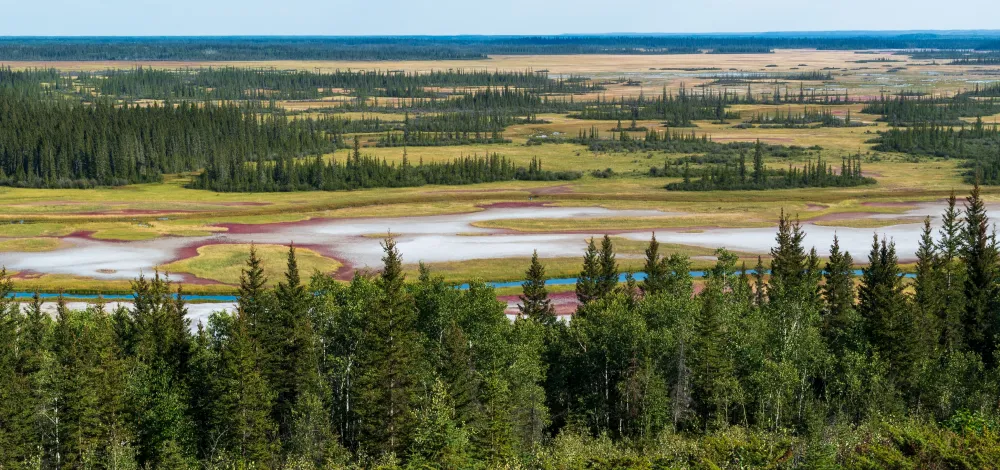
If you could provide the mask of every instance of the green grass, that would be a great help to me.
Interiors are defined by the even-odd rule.
[[[67,224],[55,223],[0,223],[0,236],[7,237],[49,237],[64,236],[69,234],[73,231],[72,227]]]
[[[454,262],[426,263],[431,269],[433,274],[443,276],[447,282],[463,283],[472,280],[486,280],[499,282],[523,280],[525,272],[530,264],[530,257],[514,257],[510,258],[472,260]],[[617,237],[612,238],[621,272],[632,271],[637,272],[642,270],[645,262],[644,250],[648,247],[648,241],[631,240]],[[714,256],[717,249],[679,244],[660,243],[660,255],[680,254],[691,258],[691,265],[693,270],[705,270],[715,265]],[[579,257],[544,258],[540,261],[545,267],[547,278],[563,278],[576,277],[582,268],[583,245]],[[752,267],[756,263],[758,254],[745,252],[734,252],[741,261]],[[417,276],[417,265],[406,265],[408,278],[413,279]]]
[[[177,261],[161,267],[165,272],[188,273],[201,278],[232,285],[238,284],[248,256],[250,245],[244,244],[227,244],[223,245],[209,245],[198,248],[198,255],[191,258]],[[288,248],[280,245],[256,245],[257,254],[261,258],[265,274],[272,285],[282,279],[285,272]],[[307,279],[314,271],[332,273],[342,265],[336,260],[325,257],[309,249],[297,248],[296,253],[300,275]]]
[[[410,161],[446,161],[462,156],[501,153],[520,165],[538,156],[546,169],[583,171],[611,168],[620,176],[603,180],[588,175],[571,182],[509,182],[462,186],[435,186],[331,192],[271,193],[218,193],[184,188],[192,174],[167,176],[163,183],[83,190],[12,188],[0,187],[0,251],[43,251],[59,247],[58,237],[83,230],[100,239],[132,241],[167,236],[201,236],[224,231],[218,223],[257,224],[300,221],[314,218],[395,217],[464,213],[489,203],[534,201],[563,206],[600,206],[612,209],[652,209],[685,214],[677,216],[633,218],[610,217],[573,220],[528,219],[485,222],[480,225],[529,232],[642,230],[664,228],[689,232],[704,227],[756,227],[773,225],[782,211],[819,225],[871,228],[912,222],[906,218],[821,220],[825,216],[848,213],[902,214],[907,208],[868,206],[863,202],[939,201],[954,189],[961,197],[970,187],[962,180],[959,162],[925,158],[913,163],[902,155],[873,152],[867,141],[886,124],[860,128],[776,129],[734,129],[735,122],[723,124],[701,121],[693,130],[718,142],[761,140],[768,143],[823,147],[799,158],[767,160],[768,167],[800,166],[819,155],[836,167],[843,155],[862,152],[865,171],[878,179],[878,185],[855,188],[817,188],[771,191],[668,192],[662,187],[672,179],[646,177],[649,167],[684,155],[657,152],[594,152],[579,144],[523,145],[530,136],[559,132],[570,137],[593,126],[605,133],[618,122],[579,120],[555,113],[538,116],[551,123],[512,125],[504,133],[510,144],[439,147],[411,147],[405,150]],[[739,69],[758,70],[775,61],[783,72],[802,62],[812,67],[858,68],[853,54],[824,51],[779,51],[765,58],[689,56],[664,57],[620,56],[612,63],[601,57],[547,56],[493,57],[491,68],[517,70],[545,68],[564,75],[574,73],[601,79],[618,77],[622,69],[646,70],[650,67],[715,67],[718,60],[739,60]],[[455,283],[477,278],[496,280],[521,279],[527,258],[439,263],[433,266]],[[932,93],[952,92],[969,85],[965,79],[977,73],[968,67],[914,65],[893,77]],[[212,247],[197,257],[169,265],[218,282],[234,282],[246,250],[234,252]],[[127,290],[129,283],[49,275],[17,281],[18,285],[91,289],[98,287]],[[654,75],[644,78],[644,88],[609,85],[604,97],[656,93],[664,86],[675,92],[679,83]],[[836,85],[850,88],[851,97],[874,93],[868,78],[852,71],[835,74]],[[640,260],[645,243],[616,238],[623,266],[631,267]],[[379,67],[410,71],[465,66],[456,62],[386,62]],[[569,277],[579,271],[579,258],[546,260],[551,276]],[[800,112],[803,105],[738,105],[732,110],[744,113]],[[362,151],[390,161],[401,161],[404,149],[368,147]],[[853,119],[870,122],[876,117],[859,113],[861,104],[829,106],[838,114],[851,110]],[[664,249],[709,258],[715,250],[673,245]],[[54,66],[77,70],[101,70],[114,64],[77,62]],[[322,62],[326,70],[371,67],[359,62]],[[957,72],[929,85],[922,81],[926,70]],[[332,105],[333,101],[281,102],[290,108]],[[283,269],[284,248],[273,247],[270,262]],[[313,70],[317,63],[292,60],[281,67]],[[982,188],[987,201],[1000,201],[1000,186]],[[401,113],[378,113],[383,121],[403,119]],[[228,285],[191,286],[194,290],[231,289]],[[641,121],[637,124],[653,129],[663,129],[658,121]],[[754,84],[754,93],[769,92],[771,84]],[[342,159],[350,152],[341,150],[327,157]],[[316,262],[326,270],[333,261],[325,258]],[[708,80],[690,77],[688,88]],[[351,118],[376,113],[347,113]],[[316,112],[307,111],[297,117],[315,116]],[[698,258],[695,265],[712,263]],[[277,267],[272,280],[281,276]]]
[[[572,219],[512,219],[492,220],[472,223],[476,227],[513,230],[521,232],[548,232],[638,230],[670,228],[725,227],[740,227],[747,228],[772,226],[771,221],[749,219],[743,214],[701,214],[691,215],[660,217],[606,218]]]
[[[919,223],[922,222],[918,219],[910,218],[876,219],[867,218],[865,219],[836,220],[810,222],[813,224],[823,226],[830,226],[856,228],[881,228],[895,225]]]
[[[50,237],[40,237],[36,238],[12,238],[0,239],[0,252],[40,252],[56,250],[65,244],[58,238]]]
[[[13,279],[15,290],[30,292],[34,291],[55,293],[60,292],[83,294],[129,294],[133,293],[130,280],[100,280],[70,275],[52,274]],[[183,284],[185,294],[222,295],[228,295],[235,294],[236,290],[234,286],[221,284]]]

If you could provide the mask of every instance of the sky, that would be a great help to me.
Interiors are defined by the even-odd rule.
[[[626,32],[656,33],[876,30],[931,30],[1000,29],[1000,0],[651,0],[497,0],[490,2],[473,0],[11,0],[0,0],[0,36],[68,36],[91,35],[105,36],[264,35],[362,35],[557,34]]]

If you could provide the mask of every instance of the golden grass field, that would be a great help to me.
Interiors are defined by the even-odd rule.
[[[618,176],[605,179],[588,176],[569,182],[508,182],[455,187],[441,186],[353,191],[249,194],[219,193],[184,188],[191,175],[172,175],[162,183],[84,190],[0,188],[0,251],[46,251],[63,246],[59,237],[86,231],[96,239],[129,240],[207,235],[227,231],[217,224],[289,222],[318,218],[393,217],[471,212],[489,203],[532,201],[568,206],[600,206],[615,209],[655,209],[689,214],[671,218],[518,219],[486,222],[481,226],[526,232],[591,231],[652,228],[757,227],[773,225],[782,209],[818,224],[870,228],[914,221],[906,218],[850,221],[834,220],[837,214],[865,212],[900,213],[904,208],[863,205],[867,202],[937,201],[953,190],[960,194],[968,191],[955,161],[904,158],[900,155],[874,153],[867,142],[883,125],[860,113],[861,104],[829,106],[831,113],[852,113],[852,119],[873,125],[859,128],[735,129],[732,124],[698,122],[694,132],[720,142],[758,140],[775,144],[823,147],[797,159],[766,162],[777,167],[800,166],[819,156],[837,167],[842,156],[859,152],[865,156],[864,171],[878,179],[878,185],[853,188],[822,188],[757,192],[667,192],[662,187],[671,179],[647,177],[648,169],[681,156],[659,152],[631,153],[597,153],[577,144],[524,145],[529,137],[559,133],[573,136],[594,126],[606,133],[618,123],[610,121],[582,121],[555,114],[538,116],[552,123],[513,125],[505,133],[511,144],[440,147],[411,147],[405,150],[410,161],[444,161],[467,155],[501,154],[521,165],[538,156],[546,169],[583,171],[613,169]],[[953,93],[967,87],[983,68],[937,65],[900,56],[861,54],[845,51],[778,50],[775,54],[628,56],[499,56],[480,61],[330,62],[291,61],[228,63],[223,65],[308,70],[375,69],[423,72],[442,69],[549,70],[551,74],[588,76],[600,81],[626,77],[641,81],[643,87],[610,86],[602,95],[609,97],[641,93],[658,94],[662,88],[692,87],[708,80],[695,71],[678,78],[678,69],[706,69],[756,71],[809,71],[830,68],[835,80],[824,86],[846,88],[852,96],[877,95],[881,86],[900,83],[935,93]],[[201,248],[195,257],[171,263],[163,268],[224,284],[193,286],[202,291],[227,290],[237,281],[245,246],[214,245]],[[474,279],[517,280],[527,265],[527,259],[508,258],[437,264],[431,266],[450,281]],[[221,63],[131,62],[17,62],[4,64],[15,68],[54,67],[64,70],[97,70],[138,66],[166,68],[217,66]],[[127,289],[127,283],[47,275],[18,281],[29,286],[50,289],[61,284],[81,289]],[[886,64],[859,64],[852,61],[888,57],[906,62],[887,64],[907,68],[880,85],[868,76]],[[304,249],[299,252],[303,272],[337,270],[339,262]],[[375,135],[362,135],[363,152],[394,162],[403,159],[403,148],[375,148]],[[548,272],[555,277],[578,272],[579,259],[547,259]],[[623,268],[637,268],[642,248],[619,238]],[[801,111],[802,106],[753,105],[732,108],[743,114]],[[264,245],[259,249],[271,266],[283,262],[284,248]],[[280,102],[292,111],[329,106],[331,102]],[[669,248],[704,258],[696,261],[703,266],[712,250],[677,246]],[[988,201],[1000,201],[1000,188],[983,188]],[[639,125],[662,130],[658,121],[639,121]],[[398,121],[400,114],[363,114]],[[325,157],[343,159],[349,151],[340,151]],[[268,271],[272,281],[280,277],[276,266]],[[936,81],[927,81],[929,71],[940,74]],[[358,119],[363,113],[348,113]]]
[[[610,80],[626,77],[642,81],[642,87],[613,86],[603,93],[610,97],[626,94],[657,93],[665,86],[675,90],[682,85],[692,87],[708,80],[698,77],[706,73],[736,70],[754,72],[776,72],[829,70],[834,74],[837,84],[850,90],[852,94],[877,94],[878,89],[904,83],[929,91],[950,93],[968,87],[967,79],[984,76],[976,74],[987,67],[941,65],[929,60],[915,60],[888,52],[876,54],[857,54],[852,51],[820,51],[808,49],[780,49],[771,54],[690,54],[668,55],[497,55],[485,60],[411,61],[242,61],[228,62],[208,61],[190,62],[168,61],[73,61],[5,62],[4,65],[17,69],[43,67],[71,71],[101,71],[111,68],[130,68],[138,66],[165,69],[208,67],[259,67],[293,70],[328,72],[336,70],[397,70],[420,73],[435,70],[459,69],[468,70],[546,70],[555,75],[582,75],[601,80]],[[878,71],[899,67],[906,68],[887,79],[869,76]],[[887,58],[901,61],[885,64],[854,61]],[[936,73],[934,81],[927,81],[927,72]]]

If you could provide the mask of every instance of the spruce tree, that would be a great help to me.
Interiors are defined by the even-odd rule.
[[[730,389],[734,367],[731,358],[726,350],[727,339],[725,330],[726,326],[727,294],[731,289],[729,278],[734,268],[735,256],[727,252],[721,252],[715,268],[710,272],[705,290],[701,293],[702,303],[694,324],[695,338],[692,359],[692,386],[696,400],[696,406],[703,429],[714,429],[727,424]]]
[[[963,230],[961,255],[966,267],[965,289],[966,307],[962,321],[965,328],[965,341],[968,347],[990,364],[993,360],[993,352],[995,348],[994,337],[997,326],[998,290],[998,262],[1000,262],[995,235],[991,233],[985,204],[980,195],[980,186],[976,184],[966,202],[965,211],[965,226]]]
[[[272,390],[276,395],[274,416],[280,427],[282,436],[287,436],[292,426],[292,409],[304,392],[309,391],[315,394],[319,388],[318,365],[313,347],[314,337],[311,319],[309,315],[309,296],[305,287],[301,282],[294,244],[288,250],[285,279],[279,283],[275,290],[277,306],[268,317],[265,348],[268,356],[267,377]]]
[[[525,274],[525,280],[522,284],[523,294],[519,297],[521,302],[518,306],[521,315],[548,325],[555,321],[555,311],[547,292],[545,285],[546,280],[544,266],[539,262],[537,250],[532,255],[531,263]]]
[[[862,281],[859,290],[859,299],[858,310],[863,322],[865,337],[869,346],[881,356],[890,366],[894,377],[898,379],[906,377],[912,365],[914,340],[907,299],[903,292],[904,287],[896,256],[894,243],[885,239],[879,240],[876,234],[869,257],[869,266],[863,269]]]
[[[640,288],[645,295],[655,294],[664,290],[666,281],[666,276],[665,267],[659,253],[659,242],[657,242],[654,232],[651,238],[649,245],[645,251],[646,259],[644,269],[646,277],[640,285]]]
[[[915,330],[919,335],[922,343],[929,348],[936,346],[944,336],[939,314],[945,309],[942,276],[941,261],[937,252],[937,247],[933,239],[930,217],[924,219],[924,226],[916,254],[917,258],[913,300],[916,308]]]
[[[473,429],[480,424],[480,405],[478,401],[478,395],[479,379],[473,359],[469,340],[461,327],[455,322],[451,322],[444,332],[443,343],[443,364],[441,368],[441,377],[447,388],[448,393],[452,400],[456,415],[456,421]]]
[[[965,287],[966,268],[962,259],[962,216],[957,204],[957,198],[953,190],[948,199],[947,208],[942,216],[942,225],[939,231],[940,238],[936,248],[940,265],[941,308],[937,314],[942,330],[941,344],[949,351],[954,351],[964,347],[964,328],[962,324],[966,306]]]
[[[279,447],[277,424],[272,419],[274,393],[269,388],[263,370],[259,343],[251,334],[250,318],[241,307],[237,305],[237,312],[233,318],[228,337],[220,350],[218,374],[215,381],[215,427],[218,439],[225,443],[223,447],[236,463],[248,466],[269,466],[274,464]]]
[[[249,254],[246,265],[241,274],[237,300],[238,308],[243,311],[247,321],[248,327],[253,334],[257,322],[265,313],[266,299],[266,289],[267,279],[264,274],[262,261],[257,255],[255,245],[251,243]]]
[[[773,302],[785,300],[810,301],[810,280],[807,275],[809,261],[802,244],[805,234],[797,221],[793,222],[782,210],[778,224],[778,232],[776,236],[776,247],[771,249],[771,273],[767,291],[769,301]]]
[[[216,367],[219,363],[218,358],[219,350],[212,343],[209,333],[204,324],[199,323],[196,328],[191,348],[189,371],[187,382],[189,403],[188,407],[192,417],[197,455],[202,456],[209,454],[214,443],[212,438],[214,433],[216,396],[214,394],[218,389],[215,383],[217,379]]]
[[[23,322],[18,305],[8,297],[12,293],[13,285],[4,267],[0,272],[0,468],[16,468],[31,457],[35,450],[32,444],[34,440],[32,408],[31,384],[22,366],[25,357],[23,349],[27,346],[21,326]]]
[[[423,353],[415,327],[417,314],[414,300],[405,289],[402,260],[393,238],[389,237],[383,241],[384,266],[378,281],[380,296],[377,307],[367,314],[366,330],[359,356],[361,375],[358,380],[357,412],[360,420],[361,442],[367,450],[378,453],[402,455],[410,443],[414,423],[413,406],[419,381],[420,359]]]
[[[763,263],[761,255],[758,259],[754,269],[754,285],[755,305],[759,308],[763,307],[766,303],[767,299],[767,287],[765,281],[766,268]]]
[[[753,169],[752,178],[754,183],[759,186],[764,184],[766,180],[766,170],[763,159],[763,149],[759,138],[756,142],[754,149],[753,162]]]
[[[583,268],[578,277],[576,285],[576,295],[581,304],[585,304],[599,297],[598,283],[600,279],[600,268],[598,257],[598,251],[593,238],[591,238],[586,249],[583,262]]]
[[[620,275],[615,257],[613,245],[610,237],[606,234],[602,240],[601,247],[598,256],[598,267],[597,295],[600,299],[612,293],[618,285]]]
[[[823,320],[822,329],[824,336],[835,351],[843,352],[851,343],[856,334],[855,291],[853,265],[853,259],[848,251],[840,251],[839,238],[835,235],[828,262],[825,269],[825,282],[823,288],[823,293],[826,304]]]
[[[467,468],[469,464],[468,448],[469,440],[468,433],[460,423],[456,421],[454,406],[444,383],[439,379],[434,381],[429,396],[416,412],[416,429],[412,443],[407,452],[411,465],[418,467],[427,467],[447,469]]]

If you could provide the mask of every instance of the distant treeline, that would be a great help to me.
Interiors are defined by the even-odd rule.
[[[501,135],[505,127],[515,123],[535,122],[536,118],[530,115],[523,118],[503,113],[482,113],[473,112],[450,112],[412,117],[407,113],[402,121],[389,121],[374,117],[351,118],[335,114],[324,114],[317,117],[301,117],[294,120],[296,125],[311,132],[321,132],[339,147],[348,148],[344,134],[359,133],[384,133],[378,140],[378,146],[413,146],[462,145],[470,143],[490,143],[509,142]]]
[[[266,192],[312,190],[347,190],[373,188],[413,187],[427,184],[458,185],[517,180],[573,180],[583,176],[578,172],[555,172],[543,170],[541,161],[533,158],[528,167],[519,167],[505,157],[493,153],[485,157],[474,156],[458,158],[450,162],[440,163],[436,162],[412,164],[405,156],[400,164],[389,163],[382,159],[361,154],[359,143],[356,138],[353,153],[343,162],[333,159],[325,162],[321,155],[311,159],[296,159],[288,157],[272,161],[264,159],[250,160],[239,157],[224,158],[210,157],[205,171],[191,183],[191,187],[224,192]]]
[[[424,87],[488,87],[509,86],[544,93],[576,93],[602,89],[582,78],[571,80],[553,80],[543,73],[527,72],[460,70],[436,71],[421,73],[374,71],[337,71],[329,73],[251,68],[227,68],[160,70],[145,68],[129,70],[110,70],[98,75],[81,77],[85,83],[91,83],[106,95],[160,99],[173,98],[242,99],[312,99],[340,94],[386,97],[425,97],[434,95]]]
[[[299,126],[314,132],[323,132],[329,135],[329,138],[342,147],[346,147],[343,138],[343,134],[354,133],[377,133],[401,128],[400,121],[384,120],[377,116],[371,117],[364,115],[358,118],[333,114],[323,114],[316,117],[310,116],[304,117],[296,116],[293,121]]]
[[[819,157],[814,164],[810,159],[801,170],[789,164],[789,168],[774,170],[765,167],[761,147],[758,142],[752,161],[752,168],[748,167],[745,153],[741,152],[738,160],[735,164],[725,163],[708,167],[694,173],[685,162],[681,168],[665,164],[662,173],[675,173],[679,170],[682,181],[666,184],[667,190],[699,191],[728,190],[759,190],[816,187],[845,187],[875,184],[876,180],[862,175],[860,155],[842,158],[840,173],[834,171],[832,166]],[[697,180],[691,180],[697,174],[701,174]]]
[[[980,118],[969,127],[963,126],[957,129],[953,126],[929,124],[920,124],[905,128],[892,128],[882,133],[873,141],[877,144],[872,148],[879,151],[907,153],[912,155],[931,156],[942,158],[954,158],[967,160],[966,181],[971,182],[978,180],[983,184],[992,185],[1000,185],[1000,130],[995,126],[985,126]]]
[[[993,65],[1000,64],[1000,55],[982,55],[984,56],[972,57],[968,57],[952,61],[950,65]]]
[[[748,54],[773,53],[773,50],[771,46],[764,44],[745,44],[741,45],[736,45],[718,46],[708,51],[711,54]]]
[[[918,123],[932,123],[962,126],[968,123],[959,118],[966,117],[975,117],[1000,113],[1000,101],[972,99],[966,95],[959,95],[952,98],[941,99],[937,98],[912,98],[901,96],[893,98],[882,95],[879,100],[868,102],[862,110],[863,113],[882,115],[878,120],[887,122],[894,126]]]
[[[1000,46],[996,37],[977,33],[959,34],[916,34],[871,32],[846,34],[812,33],[705,35],[487,36],[305,37],[180,37],[168,38],[138,37],[18,38],[14,37],[0,38],[0,60],[12,61],[75,60],[179,60],[184,61],[283,60],[405,60],[484,59],[491,54],[664,54],[712,52],[717,53],[765,53],[777,48],[812,48],[828,50],[893,49],[998,50]]]
[[[638,120],[659,120],[672,127],[689,127],[693,125],[692,121],[697,120],[714,119],[718,120],[739,118],[739,114],[727,112],[725,108],[728,104],[740,102],[739,96],[727,92],[717,93],[710,91],[704,91],[700,93],[692,93],[681,88],[676,95],[669,93],[664,89],[660,96],[650,99],[641,95],[636,98],[623,97],[619,99],[613,98],[609,101],[599,99],[594,103],[586,103],[580,111],[569,116],[573,118],[593,120],[620,120],[625,119]]]
[[[395,100],[389,102],[376,100],[372,104],[364,98],[343,103],[336,109],[346,111],[379,112],[431,112],[464,111],[497,112],[520,115],[543,112],[566,112],[573,109],[579,109],[583,104],[575,104],[571,94],[569,99],[545,96],[531,91],[506,87],[491,87],[469,91],[464,91],[444,97],[435,95],[423,98],[418,97]]]
[[[71,79],[54,69],[40,69],[14,70],[9,67],[0,67],[0,91],[8,94],[13,93],[21,95],[39,95],[46,91],[70,90],[72,84]],[[42,83],[50,84],[43,89]]]
[[[914,59],[933,60],[937,60],[950,59],[952,65],[974,65],[995,64],[1000,58],[1000,42],[991,41],[981,45],[979,50],[967,50],[963,49],[955,50],[933,50],[908,52],[907,55]]]
[[[1000,83],[995,82],[993,83],[981,85],[977,83],[973,89],[962,94],[966,96],[983,97],[1000,97]]]
[[[296,156],[332,150],[334,143],[323,135],[291,123],[283,117],[263,116],[251,108],[205,104],[153,105],[143,107],[102,103],[92,105],[40,100],[0,92],[0,185],[36,187],[84,187],[160,181],[162,174],[196,170],[204,165],[206,156],[224,158],[238,155],[242,158],[272,158],[276,156]]]
[[[774,114],[764,113],[755,113],[738,127],[750,127],[757,125],[763,128],[799,128],[820,126],[825,127],[849,127],[864,126],[862,122],[853,121],[849,110],[844,118],[840,118],[834,115],[829,109],[813,110],[807,108],[800,113],[791,112],[784,113],[779,109],[775,110]]]
[[[755,94],[750,86],[754,83],[760,83],[752,79],[729,77],[722,77],[697,87],[713,91],[702,91],[710,96],[721,96],[726,104],[772,104],[803,103],[823,105],[830,104],[850,103],[852,101],[847,88],[843,89],[843,93],[839,90],[826,90],[813,87],[807,92],[804,83],[800,82],[797,91],[793,87],[774,78],[771,91],[759,91]],[[736,89],[735,86],[746,86],[745,91]],[[813,80],[805,75],[798,80]]]
[[[400,71],[361,71],[339,70],[332,72],[281,70],[270,68],[197,68],[166,70],[138,67],[133,69],[70,73],[47,69],[13,71],[8,67],[0,69],[0,87],[21,89],[38,93],[53,89],[71,93],[80,90],[84,98],[89,98],[91,90],[102,96],[126,99],[268,100],[273,99],[313,99],[341,95],[364,97],[441,97],[460,88],[473,87],[509,87],[539,93],[567,94],[595,91],[604,88],[583,77],[572,76],[565,79],[550,79],[547,74],[529,71],[448,70],[425,73],[408,73]],[[441,93],[426,89],[440,87]]]
[[[758,147],[767,157],[778,158],[787,158],[805,155],[807,149],[799,146],[787,146],[745,142],[733,142],[721,143],[712,141],[708,134],[697,135],[694,131],[682,132],[675,130],[655,131],[647,131],[643,137],[634,137],[627,132],[612,134],[611,138],[603,138],[598,130],[592,127],[589,131],[581,130],[576,138],[559,140],[551,138],[551,142],[569,142],[587,145],[591,150],[601,152],[631,152],[660,151],[670,153],[702,154],[685,158],[706,159],[696,163],[720,163],[724,161],[730,161],[749,149]],[[822,148],[816,146],[808,150],[818,150]]]
[[[777,80],[812,81],[825,81],[833,79],[832,73],[828,71],[808,71],[806,72],[784,72],[780,73],[758,72],[734,72],[716,73],[703,76],[701,78],[716,78],[715,84],[745,84],[752,81]]]
[[[501,132],[497,131],[488,132],[450,131],[434,132],[417,131],[413,132],[387,132],[378,138],[377,147],[423,146],[439,146],[510,143],[511,139],[506,139]]]

